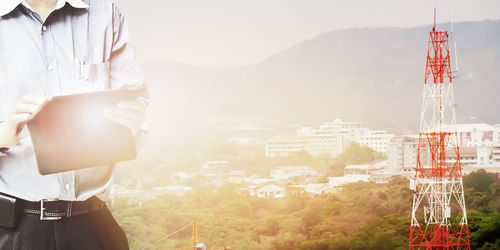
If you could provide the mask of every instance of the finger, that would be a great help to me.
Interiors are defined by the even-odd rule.
[[[15,114],[10,116],[9,118],[10,122],[13,122],[15,124],[25,123],[28,122],[30,118],[30,114],[24,113],[20,113],[22,114]]]
[[[39,106],[43,104],[47,98],[41,95],[26,95],[21,98],[20,103],[31,104],[37,105]]]
[[[27,113],[31,114],[35,112],[39,107],[38,105],[23,103],[21,103],[15,106],[14,113],[18,114],[21,113]]]
[[[110,120],[128,128],[133,132],[138,130],[137,122],[131,119],[112,113],[105,112],[104,115],[104,117]]]
[[[133,85],[124,87],[128,90],[133,91],[145,90],[146,88],[147,87],[143,84],[139,84],[141,85]]]
[[[134,111],[142,112],[142,114],[145,110],[144,104],[141,101],[137,100],[134,100],[130,101],[123,101],[118,103],[117,106],[118,108],[125,109],[136,110]]]
[[[27,122],[20,122],[22,123],[18,123],[17,126],[16,131],[16,135],[19,135],[20,134],[22,130],[24,130],[26,123]]]
[[[27,126],[22,126],[24,127],[21,130],[20,132],[19,130],[18,137],[20,140],[27,138],[29,135],[28,131]]]

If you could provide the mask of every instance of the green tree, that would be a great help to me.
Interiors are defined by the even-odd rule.
[[[481,169],[464,176],[463,180],[464,188],[466,188],[470,187],[474,189],[474,191],[479,192],[490,193],[490,189],[489,188],[491,184],[495,183],[495,178],[484,170],[482,169]]]

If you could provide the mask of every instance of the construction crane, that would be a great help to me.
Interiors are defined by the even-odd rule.
[[[145,247],[141,250],[147,249],[162,241],[179,232],[184,230],[184,229],[188,228],[188,226],[192,225],[192,245],[191,247],[171,248],[165,249],[168,250],[207,250],[207,244],[198,242],[198,232],[200,227],[197,221],[193,221],[193,222],[186,225],[182,227],[170,234],[164,237]]]

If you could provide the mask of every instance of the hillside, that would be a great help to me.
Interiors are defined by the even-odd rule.
[[[422,89],[429,26],[409,28],[362,28],[333,31],[321,35],[280,52],[260,63],[237,69],[209,69],[163,61],[148,62],[144,66],[152,96],[152,121],[154,134],[166,136],[179,135],[206,128],[211,125],[249,123],[272,127],[281,124],[295,124],[316,126],[319,122],[339,117],[349,120],[367,121],[370,127],[404,131],[416,131],[418,124],[422,95]],[[457,122],[479,122],[498,123],[500,115],[497,105],[500,95],[500,19],[495,21],[463,22],[454,24],[454,35],[457,45],[459,68],[455,88],[455,98],[458,105]],[[442,24],[438,27],[448,28],[448,24]]]

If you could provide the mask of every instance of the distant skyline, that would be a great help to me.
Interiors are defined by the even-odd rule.
[[[433,18],[433,7],[437,8],[437,22],[449,22],[451,8],[454,22],[493,19],[500,19],[500,1],[496,0],[459,1],[439,0],[406,1],[396,0],[379,1],[359,0],[346,1],[322,0],[309,1],[303,0],[213,0],[209,1],[195,0],[154,0],[144,1],[116,0],[118,6],[125,15],[130,27],[133,42],[137,49],[141,62],[161,59],[213,68],[232,68],[257,63],[277,52],[326,32],[341,29],[360,27],[408,27],[432,24]]]

